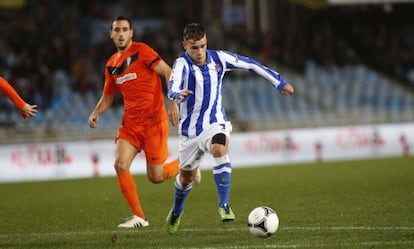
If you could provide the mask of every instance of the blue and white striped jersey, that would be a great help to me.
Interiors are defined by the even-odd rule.
[[[194,93],[190,95],[180,104],[180,113],[179,134],[188,137],[193,137],[198,136],[201,132],[214,123],[225,123],[227,119],[224,108],[222,104],[222,82],[225,72],[237,69],[247,70],[258,75],[271,82],[279,92],[280,92],[287,83],[285,79],[278,73],[250,58],[226,51],[218,50],[207,50],[207,63],[201,67],[195,64],[186,52],[176,59],[173,66],[173,71],[169,83],[168,98],[178,100],[181,90],[186,89],[190,90]]]

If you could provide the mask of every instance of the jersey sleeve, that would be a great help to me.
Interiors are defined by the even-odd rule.
[[[172,72],[169,80],[169,84],[168,97],[173,100],[178,100],[180,96],[180,93],[183,88],[182,86],[183,78],[186,72],[185,62],[185,58],[179,57],[174,63],[172,68]]]
[[[287,83],[287,81],[277,72],[248,57],[239,55],[228,51],[219,51],[220,57],[225,61],[227,70],[230,71],[234,69],[238,69],[247,70],[271,82],[280,93]]]
[[[158,65],[161,61],[161,58],[157,52],[145,43],[141,43],[140,46],[140,55],[139,53],[140,58],[143,62],[146,65],[152,69]]]
[[[4,78],[0,76],[0,91],[6,95],[14,104],[19,110],[23,108],[24,107],[26,103],[19,95],[16,91]]]
[[[112,95],[120,91],[120,90],[116,85],[113,78],[111,76],[108,71],[107,67],[106,66],[105,73],[105,82],[103,90],[103,94],[108,95]]]

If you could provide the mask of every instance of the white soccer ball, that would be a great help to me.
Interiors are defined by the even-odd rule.
[[[272,235],[277,231],[279,224],[279,219],[276,213],[272,208],[265,206],[261,206],[253,209],[250,213],[248,217],[248,226],[251,233],[256,236],[261,238],[268,237]]]

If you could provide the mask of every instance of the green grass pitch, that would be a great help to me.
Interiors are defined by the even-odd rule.
[[[94,248],[184,248],[201,249],[230,248],[234,249],[269,248],[376,248],[399,249],[414,248],[414,157],[305,164],[233,169],[231,203],[237,217],[236,222],[222,224],[217,213],[217,197],[211,171],[203,171],[202,183],[195,186],[189,196],[179,232],[174,235],[166,234],[164,220],[172,204],[173,194],[173,182],[169,181],[158,185],[151,184],[144,175],[135,176],[144,210],[151,224],[145,229],[121,230],[115,226],[131,214],[119,191],[115,177],[22,183],[0,183],[0,249],[43,248],[85,249]],[[250,210],[259,205],[267,205],[276,210],[280,219],[279,229],[273,236],[263,239],[255,237],[248,232],[247,217]]]

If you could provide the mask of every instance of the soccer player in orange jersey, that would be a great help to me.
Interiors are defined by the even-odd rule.
[[[178,123],[178,105],[170,100],[168,115],[164,105],[164,99],[160,75],[164,77],[167,86],[171,71],[171,67],[150,47],[146,43],[133,41],[133,32],[130,19],[120,16],[111,23],[110,35],[118,51],[107,60],[105,71],[105,83],[102,95],[95,108],[89,116],[89,126],[93,128],[97,127],[99,116],[111,106],[115,94],[119,92],[122,94],[124,103],[124,113],[122,122],[116,137],[115,168],[120,189],[123,195],[132,211],[133,216],[117,226],[124,228],[145,227],[149,225],[141,206],[134,179],[130,172],[131,163],[135,157],[141,150],[145,151],[147,165],[146,169],[149,180],[154,183],[160,183],[175,176],[179,170],[179,164],[178,159],[165,163],[168,156],[168,117],[175,127]]]
[[[37,109],[37,105],[31,105],[25,102],[8,82],[7,80],[0,76],[0,91],[6,95],[14,104],[18,110],[20,114],[24,119],[36,116]]]

